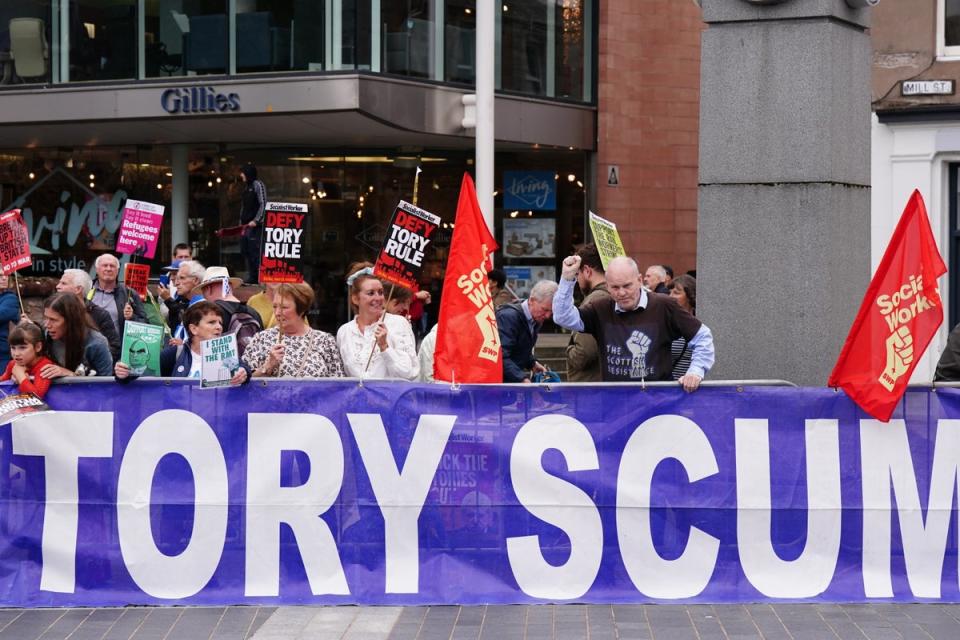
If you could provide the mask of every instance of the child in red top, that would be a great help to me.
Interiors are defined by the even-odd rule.
[[[40,376],[40,371],[46,364],[56,364],[51,360],[43,355],[43,336],[40,327],[30,321],[23,321],[10,331],[8,338],[12,359],[0,377],[0,382],[12,379],[17,382],[21,393],[31,393],[42,399],[50,388],[52,380]]]

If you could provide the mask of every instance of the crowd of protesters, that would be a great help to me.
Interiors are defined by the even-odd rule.
[[[42,328],[20,313],[14,293],[0,291],[0,342],[6,360],[1,380],[14,380],[22,390],[42,397],[56,378],[79,376],[113,376],[118,382],[130,383],[139,377],[119,356],[126,322],[164,324],[164,346],[159,355],[159,371],[149,370],[143,374],[200,379],[202,342],[230,333],[236,336],[240,362],[230,382],[238,386],[256,378],[352,378],[431,381],[438,324],[426,332],[424,308],[434,302],[429,291],[415,292],[380,281],[370,263],[355,263],[347,269],[346,285],[353,317],[333,335],[310,327],[307,314],[316,302],[316,292],[306,283],[268,285],[244,304],[233,293],[242,282],[220,266],[206,267],[192,257],[189,246],[180,244],[157,287],[157,299],[144,300],[120,282],[120,262],[112,254],[103,254],[95,261],[96,279],[79,269],[67,269],[56,286],[57,293],[44,302]],[[696,319],[696,280],[688,274],[675,278],[667,265],[650,265],[641,278],[637,265],[627,257],[611,263],[617,273],[614,296],[610,294],[604,267],[594,245],[588,245],[566,260],[560,282],[535,282],[529,298],[521,300],[507,284],[505,272],[495,268],[489,272],[490,294],[496,308],[504,365],[504,382],[531,382],[547,370],[534,356],[538,330],[560,304],[566,318],[556,323],[575,330],[567,350],[569,380],[594,381],[636,378],[638,353],[644,354],[641,373],[656,372],[649,379],[675,379],[692,391],[697,385],[683,383],[693,365],[697,384],[712,364],[713,353],[709,330]],[[631,330],[629,316],[638,312],[654,315],[665,329],[655,339],[666,346],[666,355],[655,351],[656,345],[640,342],[622,351],[619,361],[597,345],[607,334]],[[569,298],[575,283],[584,299],[577,309]],[[623,342],[637,341],[636,331]],[[704,353],[704,332],[707,336],[707,359]],[[669,375],[660,371],[669,363]]]

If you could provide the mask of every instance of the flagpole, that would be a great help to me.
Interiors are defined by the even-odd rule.
[[[14,271],[15,282],[15,286],[20,307],[21,311],[21,315],[26,315],[23,304],[20,285],[18,277],[18,272]]]
[[[419,165],[416,169],[415,179],[414,183],[412,204],[416,207],[418,203],[419,181],[422,170]]]

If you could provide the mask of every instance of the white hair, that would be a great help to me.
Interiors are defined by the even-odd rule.
[[[109,253],[105,253],[97,257],[95,261],[95,268],[99,268],[103,259],[108,258],[114,260],[119,267],[119,261],[116,257]]]
[[[183,269],[186,268],[186,272],[189,276],[197,278],[199,280],[203,280],[204,274],[206,270],[204,266],[199,261],[193,260],[187,260],[180,262],[179,269]]]
[[[652,265],[646,270],[649,271],[653,270],[657,277],[665,281],[667,277],[667,273],[662,265]]]
[[[63,275],[68,276],[73,285],[81,287],[81,294],[84,298],[93,287],[91,276],[86,271],[78,269],[65,269]]]
[[[529,299],[544,302],[552,299],[558,288],[558,284],[556,282],[549,280],[540,280],[534,284],[529,295]]]

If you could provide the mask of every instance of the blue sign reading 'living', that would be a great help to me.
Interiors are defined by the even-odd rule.
[[[556,174],[551,171],[504,171],[504,190],[503,209],[518,209],[551,211],[556,210],[556,201],[557,187]]]

